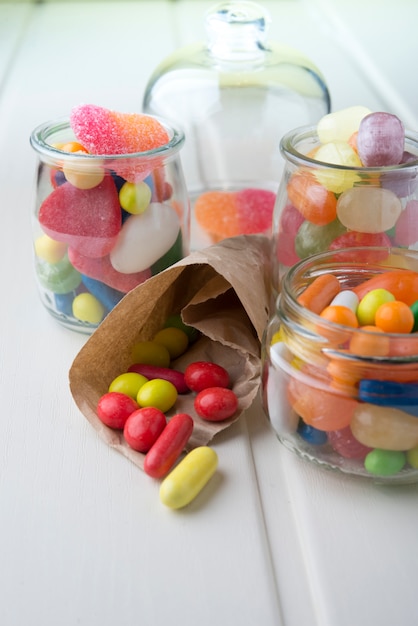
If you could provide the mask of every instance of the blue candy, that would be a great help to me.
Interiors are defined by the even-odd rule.
[[[97,280],[82,274],[82,282],[91,294],[95,296],[108,311],[110,311],[121,300],[124,295],[123,293]]]
[[[412,383],[403,383],[391,381],[371,380],[361,380],[359,384],[359,400],[380,406],[385,406],[399,409],[418,418],[418,384]]]
[[[316,445],[322,445],[326,443],[328,439],[325,431],[322,431],[304,423],[303,421],[300,421],[297,431],[300,436],[306,441],[311,444]]]

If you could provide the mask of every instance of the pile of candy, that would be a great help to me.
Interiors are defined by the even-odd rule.
[[[244,234],[270,233],[274,206],[276,197],[273,192],[261,189],[248,188],[238,191],[210,191],[200,194],[194,203],[194,213],[197,224],[209,238],[213,242],[217,242],[226,238]]]
[[[194,499],[215,472],[218,461],[216,453],[207,446],[199,446],[191,451],[174,467],[193,433],[194,419],[189,414],[180,412],[168,418],[166,414],[174,408],[179,394],[195,393],[194,408],[198,417],[211,421],[221,421],[232,417],[238,409],[238,399],[230,385],[230,376],[222,366],[208,361],[191,362],[182,373],[172,367],[173,361],[186,352],[191,339],[190,330],[179,323],[175,326],[167,326],[156,333],[152,340],[139,342],[132,349],[132,365],[109,384],[108,390],[98,401],[97,416],[108,427],[123,431],[124,441],[133,449],[144,454],[144,472],[155,479],[163,478],[160,488],[160,499],[169,508],[182,508]]]
[[[120,300],[124,294],[184,256],[180,210],[173,198],[171,185],[166,181],[161,157],[143,159],[138,153],[146,153],[166,145],[170,139],[164,127],[155,119],[146,115],[117,113],[94,105],[80,105],[72,110],[69,123],[77,141],[55,145],[57,166],[41,165],[40,176],[52,189],[41,202],[37,218],[42,234],[35,239],[36,272],[45,297],[57,313],[77,322],[96,326]],[[114,159],[106,160],[98,157],[116,155]]]
[[[299,436],[314,446],[330,446],[339,456],[363,463],[367,472],[380,476],[391,476],[408,467],[418,469],[418,373],[414,363],[382,363],[378,358],[405,357],[418,354],[418,272],[405,269],[382,272],[350,289],[342,289],[339,279],[333,274],[323,274],[315,278],[298,297],[299,304],[318,315],[315,332],[327,340],[328,367],[324,368],[297,357],[291,360],[287,388],[287,401],[300,420],[297,429]],[[283,344],[289,341],[280,333],[274,336],[270,360],[279,362]]]
[[[308,153],[305,161],[290,169],[280,202],[283,207],[279,221],[276,245],[276,255],[279,262],[288,267],[307,257],[320,252],[347,247],[374,246],[411,246],[418,242],[418,200],[415,195],[418,184],[418,156],[405,150],[405,130],[402,122],[397,116],[384,112],[372,112],[363,106],[355,106],[326,115],[318,122],[316,131],[319,144]],[[408,167],[414,161],[417,167]]]

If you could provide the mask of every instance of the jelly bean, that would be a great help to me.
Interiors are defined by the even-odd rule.
[[[114,392],[110,392],[101,396],[98,402],[97,409],[97,415],[102,422],[111,428],[122,430],[124,427],[129,415],[138,409],[138,403],[132,398],[124,393]]]
[[[373,325],[367,325],[367,324],[360,327],[359,332],[354,333],[350,339],[349,346],[349,351],[354,354],[361,356],[387,356],[390,351],[390,339],[385,335],[383,330]]]
[[[65,257],[67,249],[67,244],[54,240],[47,235],[43,234],[35,240],[34,245],[36,256],[50,264],[57,263]]]
[[[160,499],[163,504],[172,509],[179,509],[191,503],[201,491],[216,471],[218,464],[218,458],[216,453],[213,449],[206,446],[201,446],[191,451],[170,473],[163,481],[160,488]]]
[[[370,379],[366,380],[361,380],[359,384],[358,393],[359,397],[362,401],[381,406],[386,406],[396,408],[414,416],[418,418],[418,385],[411,383],[404,383],[393,381],[386,381]]]
[[[149,380],[144,376],[134,372],[127,372],[117,376],[115,379],[113,379],[109,385],[108,392],[116,392],[123,393],[131,397],[136,400],[139,389]]]
[[[418,300],[414,302],[410,305],[410,307],[414,317],[414,324],[412,330],[412,332],[417,332],[418,330]]]
[[[396,451],[376,449],[368,453],[365,459],[364,463],[366,470],[372,474],[379,476],[390,476],[399,473],[405,465],[406,461],[406,457],[404,453],[400,451]]]
[[[160,344],[158,344],[152,341],[142,341],[133,345],[131,352],[133,362],[161,367],[168,368],[170,364],[170,355],[166,347]]]
[[[101,282],[87,276],[82,276],[82,281],[85,286],[89,292],[97,298],[103,305],[106,309],[110,311],[121,300],[124,295],[123,293],[112,288]]]
[[[149,450],[144,460],[144,471],[149,475],[155,478],[160,478],[166,475],[171,469],[184,449],[193,431],[194,423],[191,416],[185,413],[179,413],[172,417],[165,428]]]
[[[52,191],[43,202],[39,210],[39,221],[42,228],[51,238],[66,243],[76,249],[80,253],[90,257],[98,257],[105,256],[113,247],[121,227],[121,212],[116,188],[111,177],[107,176],[99,186],[86,190],[78,189],[69,183],[65,183]]]
[[[80,273],[71,265],[66,254],[60,261],[53,263],[49,263],[40,259],[36,259],[36,271],[40,284],[45,288],[57,294],[64,294],[69,293],[78,288],[82,280]]]
[[[353,436],[350,426],[348,426],[342,429],[328,432],[328,441],[333,449],[344,458],[353,459],[364,459],[368,453],[373,449],[362,444]]]
[[[403,302],[395,300],[382,304],[377,310],[375,316],[375,325],[388,333],[410,333],[414,325],[414,316],[409,306]]]
[[[337,250],[343,248],[350,248],[373,247],[388,248],[392,245],[389,236],[385,233],[364,233],[356,231],[346,231],[335,238],[329,245],[329,250]],[[379,262],[383,261],[389,257],[389,250],[382,249],[380,250],[356,250],[356,261],[364,263]],[[340,260],[340,255],[336,254],[333,258],[336,262]]]
[[[352,398],[346,397],[325,389],[308,384],[305,380],[301,378],[291,377],[289,383],[287,391],[288,399],[294,411],[309,425],[323,431],[338,430],[347,426],[350,422],[358,403]]]
[[[384,272],[365,281],[353,288],[353,291],[362,299],[364,295],[373,289],[385,289],[393,295],[394,299],[402,301],[409,305],[413,304],[418,298],[418,273],[408,270],[391,270],[393,271]]]
[[[101,184],[105,176],[105,172],[102,163],[98,160],[95,159],[93,162],[81,160],[76,161],[72,160],[66,160],[63,166],[63,172],[66,179],[70,184],[79,189],[86,190],[94,188]]]
[[[76,249],[68,248],[68,256],[71,263],[80,273],[89,277],[97,280],[122,293],[126,293],[145,281],[152,276],[150,267],[141,272],[125,274],[116,271],[111,264],[108,255],[98,258],[91,258],[81,254]]]
[[[374,112],[366,116],[361,120],[358,131],[357,144],[358,153],[365,167],[373,167],[399,164],[402,158],[404,150],[405,130],[402,122],[397,116],[384,112]]]
[[[75,290],[66,294],[54,294],[54,299],[55,307],[58,312],[70,317],[72,316],[72,307],[73,301],[77,294]]]
[[[298,303],[302,306],[315,313],[319,314],[332,300],[341,290],[341,286],[337,278],[332,274],[322,274],[314,279],[297,298]]]
[[[403,246],[410,246],[414,244],[418,241],[418,200],[410,200],[401,213],[395,227],[394,241],[396,245]]]
[[[156,203],[151,203],[146,211],[139,215],[133,215],[124,222],[114,246],[110,253],[110,261],[116,270],[123,273],[128,273],[144,271],[162,256],[176,241],[180,228],[180,223],[177,214],[170,206]],[[152,240],[153,246],[149,245]]]
[[[180,230],[177,238],[173,245],[166,253],[155,262],[151,266],[151,270],[152,276],[160,272],[169,267],[179,260],[183,257],[183,242],[182,231]]]
[[[194,401],[194,407],[197,413],[202,419],[215,422],[224,420],[232,417],[236,412],[238,408],[238,399],[235,393],[230,389],[222,387],[210,387],[204,389],[197,394]]]
[[[74,317],[80,321],[95,325],[99,324],[104,318],[106,312],[101,302],[91,294],[87,293],[81,293],[74,298],[72,306],[72,312]]]
[[[367,403],[359,403],[353,414],[351,422],[351,428],[353,433],[357,440],[364,444],[373,448],[379,448],[389,450],[407,450],[412,448],[418,444],[418,420],[417,418],[398,409],[390,407],[385,407]]]
[[[147,453],[157,440],[166,427],[166,417],[162,411],[155,407],[142,407],[131,413],[127,419],[123,429],[124,438],[130,447],[135,450],[142,453]]]
[[[298,433],[304,440],[313,445],[322,445],[326,443],[328,439],[326,432],[317,429],[304,423],[303,421],[300,421],[297,430]]]
[[[377,311],[381,305],[387,302],[396,300],[393,294],[387,290],[382,288],[372,289],[372,290],[365,294],[363,298],[361,299],[357,308],[357,317],[361,326],[368,325],[375,325],[375,316]]]
[[[338,140],[344,141],[348,141],[352,134],[357,131],[360,123],[362,119],[371,113],[371,110],[363,106],[354,106],[330,113],[322,117],[317,124],[317,131],[318,137],[321,143],[325,143]]]
[[[228,388],[230,385],[230,379],[229,374],[225,368],[215,363],[207,361],[197,361],[188,365],[185,370],[185,381],[190,390],[195,392],[199,392],[210,387],[221,387]]]
[[[334,141],[320,146],[315,155],[315,160],[333,165],[344,166],[344,168],[358,168],[362,166],[361,160],[358,155],[348,143],[343,141]],[[334,193],[339,194],[352,187],[361,180],[359,174],[352,169],[334,168],[319,169],[314,173],[317,179],[325,188]]]
[[[191,391],[185,382],[185,377],[184,373],[174,369],[139,363],[136,363],[131,365],[128,369],[129,372],[135,372],[144,376],[149,380],[157,378],[167,380],[173,384],[179,394],[184,394]]]
[[[346,231],[345,227],[341,223],[337,218],[331,222],[325,225],[321,225],[315,224],[307,220],[301,225],[295,237],[294,244],[295,251],[299,258],[302,259],[320,252],[326,251],[334,240],[342,233]]]
[[[358,321],[356,315],[351,308],[345,306],[339,305],[330,305],[321,310],[320,317],[335,324],[337,324],[354,328],[358,328]]]
[[[166,412],[173,407],[177,399],[178,393],[176,388],[170,381],[162,379],[153,379],[148,381],[140,387],[136,399],[138,403],[141,407],[152,406],[159,409],[165,413]]]
[[[175,359],[182,355],[187,350],[189,342],[187,334],[183,330],[173,327],[166,327],[157,332],[153,338],[153,341],[166,347],[170,355],[170,359]]]
[[[379,233],[391,229],[396,223],[402,211],[402,207],[401,202],[394,193],[389,190],[370,186],[359,186],[344,191],[339,197],[336,206],[336,214],[343,225],[350,230],[359,231],[367,233]]]
[[[308,172],[301,171],[292,175],[287,186],[287,193],[290,201],[308,221],[318,225],[326,225],[336,219],[336,213],[337,201],[335,195],[319,183],[314,176]]]
[[[178,314],[174,314],[169,316],[166,321],[163,327],[174,327],[178,328],[184,332],[185,332],[188,337],[189,343],[193,343],[200,335],[199,331],[195,328],[184,323],[180,315]]]
[[[130,214],[141,214],[146,210],[151,201],[152,191],[150,187],[143,181],[136,184],[127,182],[124,183],[119,191],[119,200],[122,208]]]
[[[333,299],[330,304],[330,306],[341,305],[339,306],[344,306],[348,308],[354,313],[356,313],[359,302],[358,296],[352,291],[347,289],[344,289],[337,294]]]
[[[418,469],[418,446],[417,446],[406,452],[406,457],[407,461],[412,468]]]

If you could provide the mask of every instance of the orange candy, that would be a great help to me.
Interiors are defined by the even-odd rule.
[[[345,326],[349,326],[354,328],[358,328],[358,321],[356,316],[354,312],[349,308],[345,306],[341,305],[332,305],[325,307],[320,314],[320,317],[336,324],[339,324]]]
[[[337,278],[332,274],[322,274],[314,279],[302,293],[298,296],[297,300],[300,305],[317,314],[320,314],[326,306],[328,306],[333,299],[341,290],[341,286]]]
[[[240,234],[240,226],[237,215],[236,194],[228,192],[214,191],[204,193],[199,196],[195,203],[195,216],[198,223],[204,230],[219,238],[231,237]]]
[[[361,356],[388,356],[390,349],[390,341],[382,329],[372,325],[365,325],[361,327],[361,331],[367,331],[365,332],[358,332],[352,335],[349,345],[349,351],[354,354]]]
[[[418,298],[418,273],[411,270],[393,270],[377,275],[353,288],[353,290],[361,300],[365,294],[374,289],[382,288],[392,293],[396,300],[399,300],[409,305],[413,304]]]
[[[334,194],[319,183],[313,175],[308,172],[298,172],[291,177],[287,186],[288,197],[291,202],[307,220],[317,225],[326,225],[336,219],[336,210],[337,200]]]
[[[375,316],[375,324],[385,332],[390,333],[410,333],[414,325],[414,316],[409,306],[404,302],[397,300],[385,302],[377,309]]]

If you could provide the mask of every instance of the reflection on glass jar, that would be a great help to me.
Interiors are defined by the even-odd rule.
[[[320,144],[316,127],[302,127],[287,133],[281,140],[281,150],[286,162],[275,205],[273,221],[273,271],[272,278],[274,294],[279,291],[281,278],[287,269],[299,261],[317,253],[347,247],[384,246],[397,246],[418,250],[418,140],[415,133],[405,132],[404,154],[399,165],[380,167],[363,167],[356,154],[347,142],[338,142],[338,155],[330,155],[336,144]],[[368,255],[367,251],[357,260],[367,262]],[[341,150],[348,150],[351,154],[341,154]],[[350,164],[337,166],[336,161]],[[332,165],[325,159],[334,159]]]
[[[187,255],[189,251],[189,202],[178,153],[184,142],[183,132],[159,119],[170,139],[166,145],[141,153],[99,156],[89,154],[76,142],[68,119],[43,124],[34,130],[30,139],[38,158],[35,206],[33,216],[33,229],[36,278],[43,304],[56,319],[68,328],[90,334],[125,294],[146,280]]]
[[[315,123],[330,110],[330,97],[324,77],[314,63],[297,50],[268,40],[269,14],[261,5],[246,1],[226,1],[216,5],[207,12],[205,20],[207,40],[178,49],[157,67],[148,81],[143,102],[143,111],[175,120],[186,131],[186,143],[181,157],[192,204],[191,248],[197,249],[231,236],[270,231],[273,207],[283,165],[278,144],[284,133],[296,126]]]
[[[263,342],[263,373],[262,378],[263,404],[272,426],[281,442],[301,456],[322,466],[380,482],[400,483],[417,482],[418,475],[418,252],[397,248],[363,248],[318,254],[291,267],[284,278],[275,313],[266,330]],[[346,317],[339,317],[342,308],[351,310],[354,319],[345,311]],[[383,309],[391,311],[383,323]],[[384,305],[389,300],[393,307]]]

